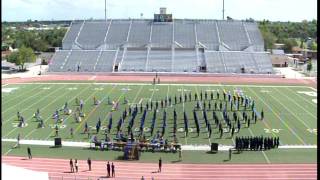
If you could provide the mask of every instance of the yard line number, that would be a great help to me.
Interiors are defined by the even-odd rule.
[[[307,131],[313,134],[317,134],[317,129],[313,129],[309,128],[308,130],[307,128]]]
[[[278,133],[282,130],[284,129],[270,129],[264,128],[265,133]]]

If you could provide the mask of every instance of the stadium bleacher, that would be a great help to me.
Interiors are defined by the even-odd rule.
[[[106,21],[97,20],[85,21],[73,21],[63,40],[62,50],[57,51],[51,62],[49,69],[50,72],[73,72],[77,71],[77,66],[80,65],[80,72],[114,72],[114,66],[117,64],[119,72],[152,72],[156,71],[161,72],[190,72],[195,73],[199,72],[216,73],[257,73],[261,74],[272,73],[271,61],[268,53],[264,51],[264,42],[260,32],[256,23],[231,20],[227,21],[215,20],[205,20],[177,19],[172,22],[153,22],[153,20],[141,19],[115,19]],[[201,71],[200,68],[205,69]]]

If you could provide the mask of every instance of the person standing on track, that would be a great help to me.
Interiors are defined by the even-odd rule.
[[[72,159],[70,159],[70,170],[73,174],[74,171],[74,168]]]
[[[107,167],[107,177],[110,177],[110,165],[108,160]]]
[[[77,173],[78,171],[78,162],[76,158],[75,160],[75,167]]]
[[[159,167],[158,172],[161,172],[162,164],[162,160],[160,156],[159,163]]]
[[[87,161],[89,167],[89,171],[91,171],[91,159],[89,157]]]
[[[31,159],[32,159],[32,156],[30,147],[28,147],[27,150],[28,154],[28,158]]]
[[[113,163],[113,161],[111,165],[112,177],[115,177],[115,167]]]

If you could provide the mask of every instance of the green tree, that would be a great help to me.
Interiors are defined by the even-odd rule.
[[[313,42],[311,46],[311,50],[317,50],[317,43]]]
[[[284,44],[284,51],[287,52],[292,52],[292,48],[298,45],[295,39],[284,39],[282,43]]]
[[[24,46],[22,46],[17,53],[17,54],[13,55],[15,56],[10,55],[13,57],[8,58],[8,62],[10,62],[15,63],[18,67],[19,65],[19,70],[24,71],[26,70],[24,65],[28,62],[35,62],[36,58],[36,57],[32,49]]]
[[[300,48],[303,49],[304,47],[303,42],[304,44],[304,41],[301,37],[300,42]]]
[[[7,60],[8,62],[12,62],[13,63],[17,61],[18,57],[18,52],[12,52],[11,54],[7,56]]]
[[[266,28],[262,28],[264,29],[261,29],[261,33],[263,37],[265,44],[265,48],[268,49],[272,49],[275,42],[276,42],[277,38],[275,35]]]
[[[311,60],[309,60],[307,66],[307,70],[309,73],[312,69],[312,64]]]

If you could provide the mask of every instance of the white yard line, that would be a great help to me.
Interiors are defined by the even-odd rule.
[[[279,94],[283,94],[286,98],[287,99],[292,102],[298,106],[306,112],[316,119],[317,117],[313,114],[311,113],[306,109],[300,105],[295,101],[291,99],[291,98],[286,95],[286,93],[283,93],[275,88],[272,88],[279,92]]]
[[[185,110],[184,97],[183,95],[184,91],[184,86],[182,83],[182,87],[181,90],[182,88],[181,92],[182,100],[183,105],[182,103],[183,107],[183,111],[182,112],[186,111]],[[187,136],[185,136],[184,140],[185,138],[185,144],[189,144],[187,142]],[[185,132],[185,134],[186,134],[186,133]]]
[[[307,129],[311,129],[306,123],[297,116],[289,109],[282,103],[276,98],[272,97],[274,96],[268,95],[277,102],[289,112],[295,117],[296,117],[296,119],[300,121]]]
[[[271,129],[268,123],[266,123],[268,122],[264,120],[264,121],[261,122],[265,125],[263,126],[269,129]],[[272,130],[271,133],[273,136],[273,137],[277,137],[277,136]],[[238,111],[237,114],[240,114],[238,115],[242,116],[241,112]],[[281,140],[279,140],[279,143],[282,144]]]
[[[59,90],[63,87],[65,87],[66,86],[62,86],[62,87],[58,88],[44,96],[43,96],[36,101],[30,105],[28,105],[28,107],[32,107],[33,105],[38,103],[47,97],[48,97],[53,93],[54,93]],[[29,97],[18,103],[17,104],[10,107],[1,113],[4,113],[10,109],[22,103],[26,100],[39,94],[37,93],[35,93],[35,94]],[[3,125],[10,121],[11,119],[17,117],[15,116],[10,116],[12,117],[8,119],[4,121],[3,120]],[[21,111],[19,112],[21,113],[29,109],[27,108],[25,108]]]
[[[71,99],[68,101],[68,105],[69,104],[77,97],[86,90],[90,88],[92,86],[87,86],[87,88],[83,88],[83,90],[82,90],[76,95]],[[38,129],[34,129],[28,133],[25,137],[26,138],[36,131]],[[46,123],[50,118],[51,120],[51,116],[48,117],[48,118],[44,120],[44,124],[46,124]],[[60,96],[60,98],[62,97],[64,96]],[[56,98],[55,102],[57,100]],[[66,120],[68,118],[67,116]]]
[[[312,87],[306,86],[309,88],[315,91],[316,91],[318,90]]]
[[[74,131],[74,135],[76,133],[83,123],[83,122],[87,120],[90,115],[91,112],[89,112],[87,116],[85,117],[87,118],[82,119],[84,120],[80,122],[77,127]],[[93,92],[90,96],[89,95],[87,99],[85,99],[84,104],[86,104],[86,102],[98,92],[94,91]],[[107,94],[109,96],[110,94],[116,86],[115,86],[111,88]],[[51,135],[54,131],[51,131],[47,137],[46,138],[47,141],[49,139]],[[70,114],[62,123],[62,124],[67,121],[70,116],[71,118]],[[98,107],[96,107],[95,106],[93,110],[97,108]],[[102,101],[101,102],[102,104]]]
[[[268,164],[270,164],[271,163],[269,159],[264,151],[261,151],[264,157]],[[248,129],[249,131],[252,136],[255,136],[251,129],[249,127]]]
[[[13,105],[8,108],[7,108],[3,111],[1,112],[4,113],[8,111],[8,110],[13,108],[17,106],[18,105],[19,105],[24,102],[31,98],[35,97],[43,92],[44,91],[39,91],[30,96],[24,99],[18,103],[17,103]],[[21,93],[21,96],[20,94],[19,98],[24,95],[26,95],[25,93]],[[48,94],[44,96],[42,97],[46,97],[50,95]],[[36,89],[35,87],[33,90]],[[8,102],[11,101],[10,99]]]
[[[209,141],[209,145],[211,145],[211,138],[209,138],[209,133],[207,129],[208,141]],[[196,92],[198,96],[199,97],[200,97],[198,91],[197,86],[195,86]],[[200,107],[202,110],[202,103],[200,103]]]
[[[8,137],[11,133],[20,128],[18,127],[16,127],[12,129],[9,133],[4,136],[4,137]],[[47,107],[55,102],[56,102],[57,99],[55,99],[55,100],[50,102],[50,103],[43,107],[40,108],[44,109],[47,108]],[[30,120],[29,121],[33,119],[32,115],[31,117],[27,118],[26,121],[26,123],[29,118]],[[36,103],[40,102],[43,98],[42,99],[36,102]],[[56,91],[57,90],[54,91],[53,90],[50,94],[54,92]],[[58,90],[59,89],[60,89],[63,87],[56,89]],[[35,104],[34,102],[31,106],[34,104]],[[65,92],[64,94],[62,95],[66,94]],[[66,92],[68,91],[64,91]]]
[[[247,89],[252,92],[254,94],[255,94],[256,97],[260,99],[263,104],[265,104],[268,109],[270,109],[273,114],[279,119],[282,124],[286,126],[286,127],[292,134],[296,136],[297,139],[305,145],[306,144],[300,136],[284,121],[280,119],[282,118],[271,108],[269,104],[265,102],[263,98],[257,95],[254,91],[249,88]]]
[[[300,93],[298,93],[294,91],[289,88],[285,88],[287,89],[293,93],[293,94],[297,94],[295,95],[300,98],[305,102],[311,105],[312,106],[317,107],[317,104],[316,104],[309,100],[303,97],[304,96]]]
[[[31,145],[35,145],[52,146],[54,145],[54,141],[52,140],[20,140],[20,144]],[[277,148],[281,149],[317,149],[317,145],[282,145]],[[182,149],[185,150],[192,150],[207,151],[211,150],[211,147],[208,145],[182,145]],[[82,142],[66,141],[62,141],[62,146],[73,147],[90,147],[90,143],[88,142]],[[231,148],[234,148],[234,146],[230,145],[222,145],[220,144],[218,148],[219,151],[228,151],[230,147]],[[17,140],[15,139],[2,139],[2,142],[17,142]]]
[[[32,87],[30,91],[30,88],[29,91],[23,91],[23,93],[18,93],[21,95],[15,95],[14,97],[4,101],[5,102],[1,105],[9,104],[9,101],[11,104],[12,101],[20,98],[23,96],[24,96],[29,93],[38,88],[40,87],[36,86],[33,88]],[[13,93],[15,93],[14,91]]]
[[[136,95],[131,104],[132,104],[131,107],[133,107],[133,103],[135,102],[138,97],[138,96],[143,88],[145,86],[140,86],[140,87],[137,93],[136,94]]]
[[[14,148],[10,148],[8,151],[3,154],[5,156],[10,153],[13,149]]]

